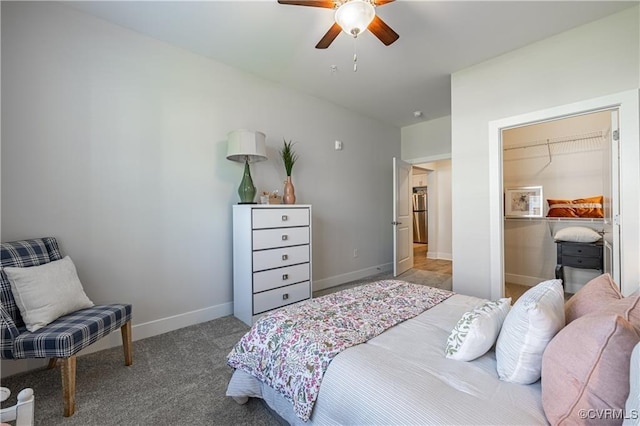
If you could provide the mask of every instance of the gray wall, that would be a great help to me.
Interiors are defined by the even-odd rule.
[[[328,286],[369,275],[390,265],[392,258],[392,157],[400,157],[400,130],[353,113],[335,105],[296,92],[162,42],[141,35],[55,3],[2,2],[2,241],[50,235],[58,238],[64,252],[73,258],[88,296],[96,303],[120,301],[134,303],[134,339],[231,313],[232,294],[232,235],[231,206],[238,201],[237,190],[244,166],[225,159],[227,132],[247,127],[267,134],[269,160],[253,165],[252,174],[258,190],[282,190],[285,172],[277,153],[284,139],[293,140],[300,159],[292,172],[298,202],[313,204],[313,271],[317,286]],[[344,150],[334,151],[334,140],[344,141]],[[360,256],[351,256],[356,247]]]
[[[404,127],[401,130],[401,158],[414,164],[424,161],[431,161],[439,159],[446,159],[451,158],[451,116],[446,116]]]

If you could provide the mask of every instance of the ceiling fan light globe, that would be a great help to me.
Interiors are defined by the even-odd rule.
[[[354,37],[365,31],[374,18],[375,16],[375,10],[373,6],[369,1],[361,0],[351,0],[341,5],[336,11],[335,16],[335,20],[340,26],[344,32]]]

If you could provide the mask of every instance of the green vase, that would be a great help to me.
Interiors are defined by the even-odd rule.
[[[248,161],[245,161],[245,166],[244,171],[243,178],[238,189],[238,193],[240,197],[240,204],[250,204],[254,203],[254,199],[256,194],[256,189],[254,185],[250,174],[250,170]]]

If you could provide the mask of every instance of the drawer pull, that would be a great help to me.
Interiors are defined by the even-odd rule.
[[[284,241],[288,240],[288,235],[284,234],[283,236],[282,234],[282,240]]]
[[[283,254],[282,257],[282,261],[284,261],[288,260],[288,256],[287,254]]]
[[[288,293],[284,293],[286,294],[283,294],[282,298],[283,300],[287,300],[289,298],[289,294]]]
[[[286,221],[288,220],[288,216],[286,215],[282,215],[281,219],[282,221]]]
[[[283,274],[282,276],[282,280],[288,280],[289,278],[288,274]]]

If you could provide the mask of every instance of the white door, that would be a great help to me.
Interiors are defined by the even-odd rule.
[[[393,157],[393,193],[394,203],[393,207],[394,247],[394,276],[398,276],[409,269],[413,267],[413,237],[412,214],[411,180],[412,165]]]
[[[604,227],[603,243],[604,265],[604,272],[610,274],[616,283],[620,283],[620,248],[619,175],[619,132],[618,109],[611,111],[611,130],[607,136],[603,150],[603,171],[604,183],[603,187]]]

